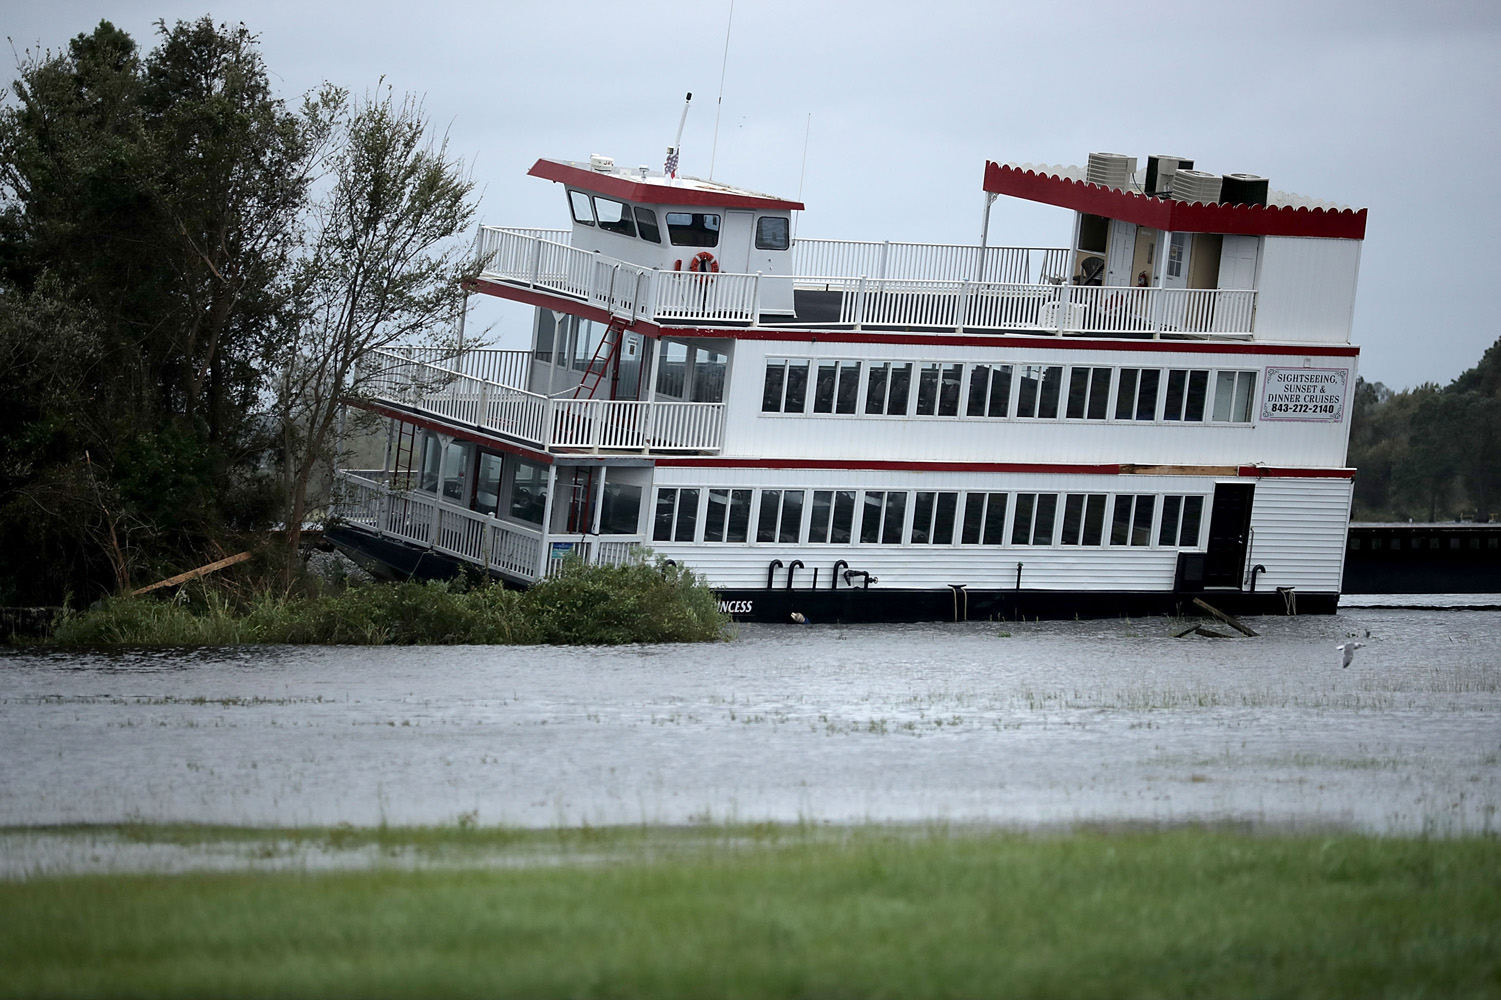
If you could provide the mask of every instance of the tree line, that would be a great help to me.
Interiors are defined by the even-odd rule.
[[[1428,383],[1409,390],[1394,391],[1381,384],[1358,380],[1354,400],[1348,462],[1356,470],[1352,519],[1364,521],[1403,521],[1490,520],[1501,497],[1501,342],[1500,338],[1485,353],[1479,363],[1446,386]]]
[[[420,103],[383,87],[360,99],[329,84],[289,105],[273,91],[254,33],[205,19],[158,25],[150,51],[106,20],[59,51],[26,52],[0,114],[0,605],[91,601],[235,551],[279,523],[293,552],[318,464],[331,447],[340,401],[359,393],[360,361],[372,347],[416,340],[448,327],[462,301],[459,279],[473,267],[460,240],[476,214],[472,183],[441,137],[433,137]]]

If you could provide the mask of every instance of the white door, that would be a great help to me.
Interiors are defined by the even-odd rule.
[[[1255,287],[1256,269],[1260,238],[1256,236],[1226,234],[1223,238],[1218,285],[1222,289],[1251,289]]]
[[[1192,241],[1190,233],[1176,232],[1167,234],[1166,250],[1162,257],[1161,306],[1156,315],[1161,329],[1179,330],[1184,328],[1187,311],[1189,258]]]
[[[1108,286],[1127,286],[1132,284],[1131,270],[1133,265],[1137,225],[1113,220],[1110,224],[1107,259],[1107,270],[1104,284]]]
[[[722,222],[719,247],[715,251],[721,271],[733,273],[748,273],[753,227],[754,212],[743,210],[725,210]]]

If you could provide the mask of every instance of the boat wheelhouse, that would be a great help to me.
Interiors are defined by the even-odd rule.
[[[1344,464],[1357,353],[1349,341],[1365,214],[1270,190],[1264,178],[1196,172],[1188,159],[1091,154],[1086,169],[986,163],[987,234],[977,246],[793,238],[792,215],[802,204],[717,183],[619,168],[606,156],[579,163],[539,159],[529,173],[561,187],[572,225],[556,230],[481,227],[482,270],[469,289],[536,307],[530,351],[379,351],[365,361],[376,395],[359,403],[390,419],[384,469],[340,474],[333,540],[364,562],[402,574],[447,575],[468,564],[521,586],[543,578],[567,556],[615,563],[647,548],[704,574],[732,614],[754,620],[914,620],[1168,613],[1200,596],[1228,611],[1333,612],[1339,593],[1353,474]],[[1060,207],[1073,223],[1065,247],[990,246],[988,206],[1002,195]]]

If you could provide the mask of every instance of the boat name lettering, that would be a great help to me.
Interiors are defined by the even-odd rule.
[[[753,612],[753,600],[721,600],[718,602],[719,612],[726,614],[749,614]]]

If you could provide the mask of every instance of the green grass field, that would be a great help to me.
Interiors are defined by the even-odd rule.
[[[942,829],[732,827],[695,830],[492,831],[487,829],[235,831],[147,827],[125,835],[174,843],[258,838],[423,855],[432,863],[416,869],[385,867],[321,874],[298,872],[42,878],[0,883],[0,991],[3,996],[965,997],[1501,996],[1501,840],[1492,837],[1443,840],[1258,834],[1196,829],[1029,835]]]

